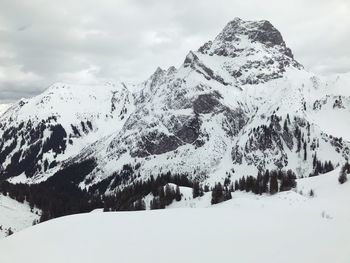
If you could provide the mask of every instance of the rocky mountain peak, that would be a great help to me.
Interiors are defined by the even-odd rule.
[[[167,75],[173,74],[177,72],[177,70],[174,66],[170,66],[167,71]]]
[[[258,41],[262,43],[267,43],[273,45],[278,45],[285,46],[282,36],[278,30],[267,20],[257,21],[246,21],[236,18],[228,23],[222,31],[217,37],[216,39],[230,42],[234,40],[241,35],[247,35],[250,40],[254,41]]]
[[[231,56],[236,57],[239,52],[251,47],[253,42],[261,44],[266,48],[275,47],[283,54],[293,59],[293,55],[290,49],[286,45],[280,32],[267,20],[255,21],[246,21],[239,18],[236,18],[229,22],[213,41],[210,41],[201,46],[198,52],[205,53],[209,51],[217,55]]]
[[[149,78],[146,82],[150,83],[150,85],[151,87],[155,86],[160,83],[166,74],[166,71],[159,67],[157,67],[157,69],[155,71]]]
[[[283,77],[284,74],[289,68],[300,69],[304,68],[294,58],[292,52],[286,45],[281,34],[270,22],[265,20],[259,21],[246,21],[239,18],[236,18],[227,24],[221,32],[216,36],[214,40],[208,42],[198,49],[197,55],[201,61],[207,61],[205,63],[208,68],[217,67],[214,62],[213,66],[207,65],[212,61],[216,60],[220,62],[223,73],[222,76],[225,80],[224,83],[238,83],[240,85],[265,83],[270,80]],[[185,62],[190,60],[191,56],[188,56]],[[231,77],[223,77],[228,74]],[[209,56],[214,58],[207,58]],[[214,57],[221,57],[216,59]]]

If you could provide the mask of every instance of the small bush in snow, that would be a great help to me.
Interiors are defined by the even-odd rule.
[[[346,182],[347,180],[347,174],[350,173],[350,164],[348,163],[346,163],[342,168],[340,174],[338,178],[339,183],[342,184]]]
[[[311,197],[315,197],[313,196],[315,195],[313,190],[311,189],[309,193],[310,198]]]
[[[338,179],[339,183],[342,184],[346,182],[347,180],[347,175],[345,174],[340,174],[339,178]]]
[[[7,236],[9,236],[13,234],[14,233],[11,228],[12,227],[8,228],[6,232]]]

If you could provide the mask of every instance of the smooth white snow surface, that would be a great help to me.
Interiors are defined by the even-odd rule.
[[[12,104],[0,104],[0,115],[2,115],[11,105]]]
[[[232,200],[207,208],[186,209],[182,208],[153,211],[93,213],[63,217],[40,224],[15,234],[0,241],[0,262],[31,262],[35,263],[48,262],[53,263],[126,262],[130,263],[139,262],[202,262],[326,262],[348,263],[350,259],[350,208],[350,182],[340,185],[337,180],[339,168],[329,174],[298,180],[298,191],[283,192],[272,196],[261,196],[240,192],[234,192]],[[314,189],[315,197],[311,199],[307,194],[310,188]],[[300,194],[301,189],[304,194]]]

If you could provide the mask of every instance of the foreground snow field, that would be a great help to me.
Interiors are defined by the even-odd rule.
[[[207,208],[185,209],[186,208],[131,212],[93,213],[63,217],[40,224],[15,234],[0,241],[0,262],[33,262],[37,263],[46,262],[54,263],[69,262],[169,262],[317,262],[329,262],[346,263],[350,261],[350,208],[350,182],[340,185],[337,180],[339,168],[330,173],[316,177],[298,180],[298,191],[283,192],[272,196],[259,196],[235,191],[232,200]],[[308,197],[310,188],[314,189],[315,197]],[[298,192],[302,189],[303,195]]]

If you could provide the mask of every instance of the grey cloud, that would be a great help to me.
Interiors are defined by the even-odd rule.
[[[189,50],[195,50],[203,43],[215,37],[228,21],[236,17],[253,20],[268,19],[280,30],[288,45],[293,51],[297,60],[308,69],[317,73],[328,74],[350,71],[350,55],[348,45],[350,41],[349,27],[350,23],[350,5],[348,0],[314,0],[304,1],[270,0],[266,1],[256,0],[239,1],[235,0],[195,0],[191,1],[179,0],[119,0],[115,1],[101,0],[97,2],[92,0],[60,1],[42,1],[4,0],[1,5],[0,14],[0,77],[3,69],[4,76],[0,81],[0,102],[12,100],[37,94],[55,81],[70,81],[80,77],[81,73],[91,68],[97,68],[91,73],[97,79],[112,79],[138,82],[145,79],[159,66],[165,68],[172,65],[179,66]]]
[[[27,83],[11,82],[2,82],[0,83],[1,87],[0,92],[1,103],[10,103],[18,99],[31,97],[43,91],[46,88],[38,88],[36,85],[40,84],[38,83],[35,84],[31,83],[28,86]]]

